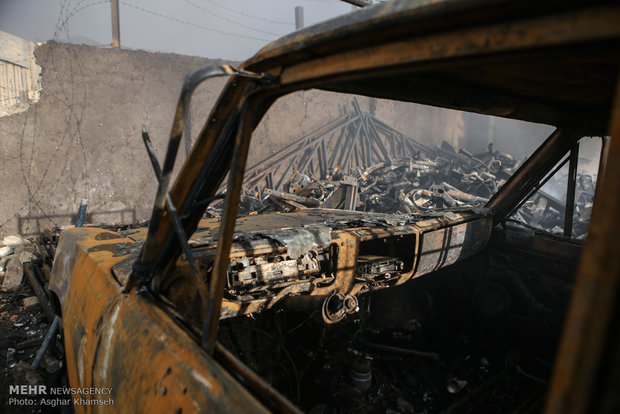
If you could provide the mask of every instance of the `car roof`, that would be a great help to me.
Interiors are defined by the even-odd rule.
[[[400,61],[374,74],[367,70],[351,71],[359,76],[346,78],[333,73],[321,72],[312,83],[305,79],[306,84],[322,89],[395,99],[555,125],[575,120],[577,114],[592,125],[605,125],[615,89],[620,35],[620,10],[616,2],[590,1],[438,0],[397,1],[393,0],[303,29],[270,43],[241,66],[249,70],[287,73],[316,61],[326,69],[338,55],[363,56],[391,44],[401,44],[403,56],[415,48],[431,51],[426,55],[408,62]]]

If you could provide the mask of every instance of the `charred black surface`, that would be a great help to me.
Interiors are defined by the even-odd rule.
[[[574,263],[554,257],[525,253],[506,244],[493,242],[483,253],[427,276],[415,279],[402,286],[359,296],[359,312],[335,325],[325,325],[318,308],[305,311],[279,310],[223,321],[218,340],[251,368],[305,411],[316,413],[367,412],[433,413],[438,412],[518,412],[540,409],[550,376],[551,367],[572,285]],[[493,240],[505,240],[504,230],[497,229]]]

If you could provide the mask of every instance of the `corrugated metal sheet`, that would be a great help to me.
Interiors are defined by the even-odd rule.
[[[9,115],[27,110],[30,104],[38,101],[41,89],[40,73],[41,69],[35,62],[34,52],[35,44],[5,32],[0,31],[0,117]]]

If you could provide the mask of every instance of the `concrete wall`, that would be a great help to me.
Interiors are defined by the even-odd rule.
[[[31,234],[53,226],[73,223],[81,199],[88,199],[89,222],[119,223],[148,219],[156,189],[156,181],[141,139],[141,126],[147,126],[160,159],[164,156],[176,104],[184,76],[212,62],[204,58],[92,47],[50,42],[37,48],[35,52],[37,62],[42,68],[42,97],[25,112],[0,118],[0,155],[2,162],[0,181],[3,190],[0,200],[0,233],[4,235],[14,233]],[[205,119],[226,80],[214,79],[207,82],[196,91],[192,106],[192,133],[199,132],[199,120]],[[182,147],[177,160],[178,165],[184,160],[185,152]]]
[[[40,94],[40,66],[36,65],[34,54],[35,44],[0,30],[0,117],[21,112],[27,110],[30,104],[38,101]]]
[[[156,181],[140,137],[142,124],[147,126],[160,159],[164,156],[175,108],[184,76],[215,61],[196,57],[101,48],[50,42],[38,47],[35,52],[37,62],[42,68],[42,90],[40,100],[25,112],[0,118],[0,181],[3,191],[0,200],[0,235],[19,233],[29,235],[50,227],[74,223],[81,198],[89,201],[87,222],[117,224],[148,219],[156,190]],[[290,142],[336,118],[346,111],[352,111],[351,96],[310,90],[293,93],[275,103],[256,130],[248,163],[252,165]],[[444,139],[456,144],[463,135],[464,127],[462,113],[417,105],[382,101],[370,103],[369,99],[360,97],[361,110],[373,110],[376,116],[408,135],[434,145]],[[191,110],[191,131],[194,138],[225,83],[224,78],[209,80],[195,92]],[[180,148],[177,167],[185,160],[185,149]]]

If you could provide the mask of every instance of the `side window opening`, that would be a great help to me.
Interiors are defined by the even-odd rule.
[[[579,240],[585,239],[591,213],[603,140],[599,137],[584,137],[576,145],[550,172],[540,183],[539,188],[522,202],[518,208],[509,218],[535,228],[555,235],[568,237]]]
[[[597,179],[603,145],[603,139],[599,137],[585,137],[580,140],[579,145],[579,155],[577,167],[575,193],[575,205],[573,215],[572,237],[578,239],[585,239],[590,219]]]

